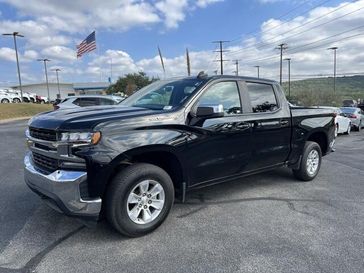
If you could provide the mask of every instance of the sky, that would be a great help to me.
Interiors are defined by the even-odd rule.
[[[283,58],[291,58],[291,79],[296,80],[319,75],[331,75],[333,71],[333,51],[327,49],[337,45],[337,75],[350,75],[364,72],[364,0],[354,1],[324,0],[165,0],[31,0],[0,0],[0,33],[19,32],[26,37],[17,39],[22,80],[24,84],[45,81],[43,63],[37,61],[38,57],[52,60],[48,63],[49,82],[55,82],[56,78],[54,69],[60,68],[60,82],[84,82],[108,81],[109,76],[113,81],[127,73],[143,71],[148,75],[162,78],[167,77],[183,76],[187,75],[185,52],[187,47],[190,53],[192,75],[204,70],[208,74],[220,73],[217,48],[213,41],[220,40],[231,41],[224,44],[224,74],[235,74],[235,60],[239,60],[239,75],[257,76],[256,66],[260,66],[261,77],[279,80],[279,44],[286,43],[288,48],[283,51]],[[0,86],[9,86],[17,84],[16,60],[13,41],[10,36],[0,36]],[[95,30],[97,50],[76,59],[76,45]],[[162,50],[166,70],[164,75],[158,54],[158,45]],[[287,80],[287,62],[284,60],[283,79]]]

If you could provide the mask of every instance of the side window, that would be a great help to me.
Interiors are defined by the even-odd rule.
[[[100,105],[112,105],[116,104],[116,102],[110,99],[102,98],[100,98]]]
[[[94,106],[99,104],[98,102],[98,98],[78,98],[72,103],[81,107]]]
[[[222,104],[226,114],[240,114],[242,111],[240,100],[239,92],[237,84],[234,80],[230,82],[222,82],[215,84],[208,89],[199,99],[198,105],[217,105]]]
[[[278,109],[278,106],[276,98],[274,92],[273,86],[269,84],[257,83],[247,82],[248,91],[252,107],[252,111],[255,113],[264,112],[270,112],[274,111]]]

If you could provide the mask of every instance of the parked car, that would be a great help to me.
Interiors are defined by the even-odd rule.
[[[345,99],[343,102],[343,107],[357,107],[357,103],[358,104],[356,100],[350,99]]]
[[[320,106],[318,107],[320,108],[329,109],[333,110],[336,115],[335,120],[336,129],[335,133],[336,137],[338,134],[350,134],[352,125],[351,124],[351,120],[345,116],[340,108],[336,107]]]
[[[37,95],[36,98],[36,102],[41,104],[48,103],[48,98],[44,96]]]
[[[8,94],[6,93],[4,93],[0,91],[0,102],[3,103],[11,103],[12,101]]]
[[[30,102],[35,103],[37,102],[36,96],[37,97],[36,93],[34,93],[26,92],[27,96],[28,95]]]
[[[58,104],[54,104],[54,110],[61,109],[69,109],[83,107],[102,105],[113,105],[117,104],[122,101],[121,97],[113,96],[91,95],[82,95],[78,96],[71,96],[66,98]]]
[[[364,125],[364,111],[359,108],[353,107],[343,107],[341,108],[340,108],[344,116],[349,118],[354,129],[355,129],[358,131],[362,130],[361,129]]]
[[[255,78],[232,76],[209,76],[200,73],[198,77],[157,81],[135,93],[118,105],[90,107],[48,112],[32,117],[26,135],[30,151],[25,155],[25,182],[32,190],[65,214],[89,220],[97,220],[104,215],[115,229],[124,235],[132,237],[141,236],[154,230],[166,219],[174,202],[175,195],[184,202],[187,191],[206,186],[285,166],[291,168],[295,177],[303,181],[313,180],[318,174],[323,156],[331,152],[335,139],[335,116],[332,110],[300,107],[290,107],[279,84],[274,81]]]
[[[19,93],[15,90],[8,88],[6,88],[1,91],[5,93],[9,96],[9,97],[13,103],[18,103],[22,102],[21,96],[19,91]]]

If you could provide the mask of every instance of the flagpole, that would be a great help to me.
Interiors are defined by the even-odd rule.
[[[158,48],[158,52],[160,57],[161,63],[163,70],[164,80],[166,77],[166,75],[164,62],[162,54],[159,45]]]
[[[101,64],[101,60],[99,64],[100,76],[100,82],[102,82],[102,75]],[[99,58],[101,57],[100,54],[99,46],[96,44],[97,52]],[[94,31],[95,33],[95,44],[96,42],[96,31]]]

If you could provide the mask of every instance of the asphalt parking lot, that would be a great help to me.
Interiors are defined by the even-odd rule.
[[[172,212],[164,224],[152,234],[136,239],[127,239],[114,232],[104,221],[93,228],[88,228],[76,220],[64,216],[47,207],[23,182],[23,156],[25,152],[24,131],[27,123],[21,121],[7,124],[0,124],[0,173],[0,272],[185,272],[341,272],[364,272],[364,133],[353,132],[351,136],[341,136],[337,139],[336,152],[325,157],[320,174],[314,182],[304,183],[296,181],[288,170],[282,169],[203,189],[189,194],[186,204],[175,204]]]

